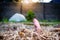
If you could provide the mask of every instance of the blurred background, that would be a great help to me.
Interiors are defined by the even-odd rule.
[[[0,21],[1,21],[5,18],[9,19],[10,17],[16,13],[19,13],[24,15],[25,16],[26,16],[28,11],[31,10],[33,11],[36,16],[38,20],[42,20],[55,21],[60,21],[60,0],[53,0],[49,3],[34,3],[26,4],[19,2],[22,0],[0,0]]]

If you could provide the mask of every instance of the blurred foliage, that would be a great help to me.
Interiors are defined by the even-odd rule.
[[[48,20],[38,20],[41,22],[48,22]]]
[[[7,18],[3,18],[2,21],[3,22],[8,22],[8,19]]]
[[[60,20],[55,20],[57,19],[53,20],[38,20],[41,22],[60,22]]]
[[[27,19],[27,21],[32,21],[35,16],[34,12],[31,10],[30,9],[27,13],[26,17]]]

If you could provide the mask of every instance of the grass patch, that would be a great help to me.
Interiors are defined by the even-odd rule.
[[[40,25],[47,26],[51,25],[54,26],[55,25],[60,24],[60,22],[56,21],[54,22],[50,22],[43,20],[45,21],[39,21]],[[33,25],[33,22],[29,21],[24,21],[26,22],[21,22],[28,25]]]
[[[4,20],[3,18],[1,22],[7,23],[8,21],[7,17],[6,19],[5,17]]]
[[[60,24],[60,21],[57,20],[53,21],[43,20],[39,20],[40,24],[45,26],[49,25],[53,25]],[[33,22],[31,21],[24,21],[20,22],[16,22],[19,23],[23,23],[29,25],[33,25]],[[5,18],[1,21],[0,22],[7,23],[9,22],[7,18]],[[12,23],[16,23],[14,20]]]

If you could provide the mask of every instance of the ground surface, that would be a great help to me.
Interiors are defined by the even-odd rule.
[[[21,29],[28,29],[28,30],[25,30],[29,32],[29,31],[34,31],[34,25],[27,25],[22,23],[12,23],[12,22],[11,23],[0,23],[0,39],[3,39],[3,40],[19,40],[21,38],[19,37],[18,32],[20,32],[21,31]],[[53,29],[53,26],[50,25],[50,26],[41,26],[43,30],[49,32],[50,30]],[[28,31],[28,30],[30,30]]]

